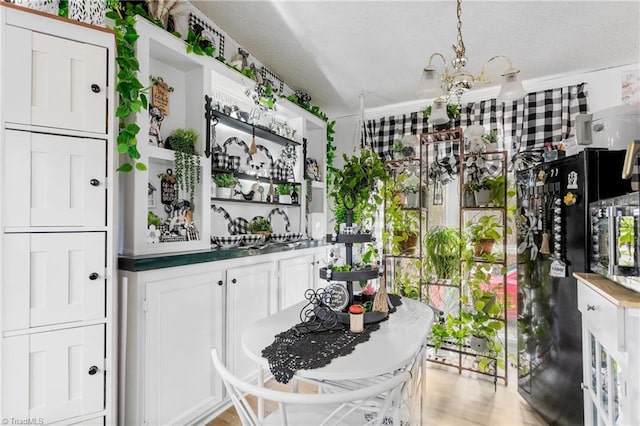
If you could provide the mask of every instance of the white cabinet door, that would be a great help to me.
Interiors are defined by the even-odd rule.
[[[92,226],[105,226],[106,216],[105,204],[106,200],[106,140],[59,136],[19,131],[5,131],[5,141],[4,172],[2,177],[3,209],[5,227]]]
[[[322,248],[320,251],[314,254],[314,260],[313,283],[313,288],[316,289],[326,287],[328,284],[328,280],[320,278],[320,268],[327,266],[327,256],[326,249]]]
[[[104,324],[63,330],[17,336],[4,339],[2,351],[2,418],[7,419],[42,418],[45,424],[73,417],[100,411],[104,409]]]
[[[242,347],[241,337],[248,326],[274,313],[274,304],[273,297],[276,293],[276,288],[273,284],[274,276],[274,262],[264,262],[248,266],[227,269],[227,301],[226,360],[227,366],[236,376],[246,378],[257,371],[257,365],[247,357]]]
[[[222,383],[215,373],[210,356],[211,348],[222,348],[223,322],[223,274],[220,270],[204,274],[190,275],[159,281],[147,282],[146,287],[147,313],[146,318],[146,369],[145,373],[146,423],[151,425],[183,423],[221,402],[223,390]]]
[[[7,80],[12,83],[6,86],[8,98],[17,99],[14,108],[8,108],[6,121],[33,125],[100,133],[105,133],[107,128],[107,52],[106,48],[31,31],[25,29],[7,26],[8,39],[12,42],[6,44],[4,51]]]
[[[105,233],[100,232],[92,233],[36,233],[4,234],[4,247],[2,263],[2,308],[3,330],[25,329],[32,327],[104,318],[105,314]]]
[[[305,290],[313,288],[314,284],[315,258],[314,253],[302,256],[280,260],[278,263],[279,278],[280,310],[284,309],[297,303],[305,300]]]

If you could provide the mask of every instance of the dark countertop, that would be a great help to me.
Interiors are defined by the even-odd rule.
[[[118,257],[118,269],[128,271],[137,272],[202,263],[275,253],[318,247],[326,246],[326,242],[311,240],[304,240],[294,243],[286,243],[268,244],[264,247],[260,248],[245,248],[215,249],[189,252],[131,256],[122,255]]]

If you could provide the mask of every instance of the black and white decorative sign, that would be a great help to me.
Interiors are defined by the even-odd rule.
[[[167,169],[166,173],[162,174],[161,181],[161,203],[167,205],[172,204],[176,197],[175,184],[175,177],[173,173],[172,169]]]

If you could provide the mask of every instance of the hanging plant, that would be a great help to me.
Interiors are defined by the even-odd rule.
[[[337,121],[333,120],[327,124],[326,133],[326,149],[327,171],[327,187],[329,187],[332,179],[331,173],[333,169],[333,163],[336,155],[336,151],[337,147],[333,144],[334,140],[333,136],[335,133],[334,127]]]
[[[172,132],[165,142],[165,146],[175,151],[175,178],[177,191],[183,190],[188,193],[192,212],[194,209],[194,196],[196,184],[200,183],[201,169],[200,156],[196,154],[195,145],[199,135],[192,129],[184,129],[178,128]]]
[[[135,15],[148,16],[142,5],[129,3],[123,4],[117,1],[111,1],[109,5],[111,9],[105,16],[114,21],[113,29],[115,34],[117,49],[116,61],[118,68],[116,90],[118,97],[118,107],[116,111],[116,116],[119,120],[119,130],[117,140],[118,154],[127,154],[128,160],[120,165],[116,170],[122,172],[131,172],[134,167],[138,170],[143,171],[148,169],[144,163],[139,162],[140,154],[137,148],[137,138],[140,128],[133,121],[134,114],[148,108],[147,94],[150,87],[144,87],[137,77],[139,69],[139,64],[135,54],[136,42],[139,37],[135,28]]]
[[[373,221],[378,209],[385,200],[378,194],[377,187],[378,182],[387,182],[389,178],[383,162],[375,152],[367,150],[362,150],[359,156],[354,156],[350,158],[343,154],[344,164],[342,169],[332,168],[332,188],[328,195],[334,199],[334,205],[344,204],[346,208],[360,211],[363,219]]]

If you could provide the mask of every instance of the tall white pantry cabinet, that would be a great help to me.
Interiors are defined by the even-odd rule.
[[[6,424],[69,424],[100,425],[117,423],[115,409],[117,377],[114,326],[117,310],[115,294],[114,190],[117,186],[114,173],[114,71],[115,37],[110,31],[31,11],[2,2],[0,6],[0,276],[0,380],[1,384],[0,417]]]

